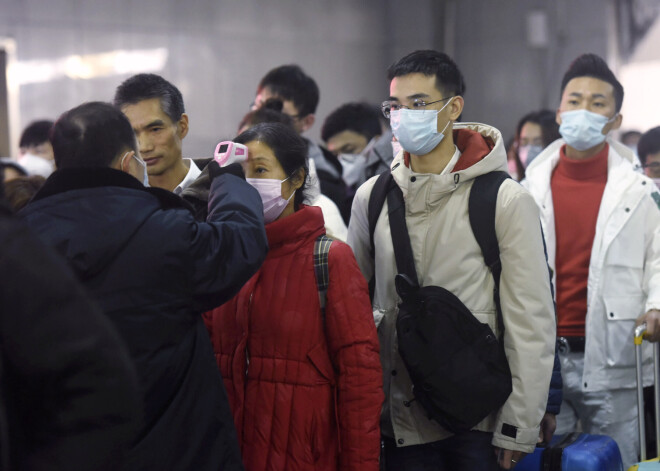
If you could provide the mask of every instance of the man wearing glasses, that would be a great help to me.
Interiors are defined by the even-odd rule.
[[[315,121],[315,114],[320,98],[319,88],[313,78],[307,75],[297,64],[279,66],[269,71],[261,80],[257,88],[255,100],[251,105],[252,110],[260,108],[270,99],[280,99],[283,104],[282,112],[292,118],[294,128],[300,135],[312,127]],[[347,202],[347,189],[342,177],[342,166],[337,157],[327,150],[308,140],[309,148],[309,158],[313,160],[320,181],[321,191],[337,205],[346,223],[350,214],[350,206]]]
[[[376,278],[373,305],[381,345],[381,358],[384,374],[385,401],[381,421],[386,469],[483,470],[512,469],[524,454],[533,451],[539,437],[539,426],[545,411],[552,368],[555,337],[554,311],[539,219],[539,211],[530,195],[513,180],[506,180],[500,187],[496,205],[495,224],[502,266],[500,294],[505,330],[502,338],[497,327],[493,280],[471,228],[468,216],[468,198],[475,178],[491,171],[507,171],[507,159],[500,131],[489,126],[475,123],[456,124],[463,110],[464,80],[455,63],[444,53],[428,50],[412,52],[389,68],[390,98],[381,106],[402,149],[395,158],[390,169],[393,179],[404,195],[406,223],[414,256],[414,263],[421,286],[441,286],[456,295],[481,322],[488,323],[503,343],[513,378],[512,393],[503,405],[470,431],[452,434],[429,417],[413,394],[411,380],[397,349],[396,324],[398,298],[394,283],[396,269],[386,201],[375,227],[372,256],[368,220],[369,198],[377,177],[372,178],[358,189],[353,205],[348,239],[366,279]]]

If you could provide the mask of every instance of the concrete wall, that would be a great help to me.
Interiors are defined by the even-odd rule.
[[[499,127],[506,139],[512,135],[518,120],[528,112],[545,107],[555,110],[559,104],[561,79],[571,61],[581,53],[592,52],[611,60],[613,32],[612,0],[503,0],[491,1],[469,0],[446,0],[448,14],[446,21],[453,23],[453,34],[444,41],[449,54],[453,56],[464,74],[467,86],[464,120],[483,122]],[[547,30],[545,45],[534,45],[529,41],[539,34],[538,27],[528,34],[527,17],[535,12],[545,14]]]
[[[487,122],[500,128],[507,139],[521,116],[534,109],[558,106],[560,79],[571,60],[583,52],[594,52],[610,59],[615,66],[616,50],[614,46],[612,0],[344,0],[192,0],[0,0],[0,37],[15,38],[18,63],[42,75],[41,65],[70,68],[77,55],[93,55],[119,51],[146,51],[166,55],[162,69],[156,71],[181,88],[192,126],[183,146],[186,156],[208,156],[218,139],[232,137],[239,120],[248,109],[260,77],[273,66],[296,62],[318,81],[322,94],[315,125],[306,135],[318,141],[322,119],[335,108],[346,101],[363,100],[379,103],[388,93],[385,69],[400,56],[419,48],[439,48],[454,56],[467,81],[465,120]],[[86,100],[110,100],[118,83],[137,71],[115,71],[101,60],[100,75],[87,79],[73,79],[61,73],[45,82],[33,80],[20,86],[20,128],[33,119],[55,116]],[[533,45],[527,27],[528,14],[545,14],[547,32],[543,45]]]
[[[219,139],[233,136],[238,122],[247,111],[259,80],[270,68],[286,63],[298,63],[317,81],[321,90],[321,100],[317,113],[317,124],[308,133],[309,138],[318,139],[322,119],[343,102],[361,99],[379,103],[388,93],[385,71],[388,65],[400,55],[414,48],[433,47],[436,19],[431,17],[438,2],[433,0],[407,0],[404,7],[395,0],[281,0],[275,1],[259,0],[0,0],[0,36],[16,39],[18,70],[45,73],[43,67],[60,69],[60,74],[43,83],[29,78],[20,87],[20,129],[33,119],[57,116],[67,109],[88,100],[111,100],[117,85],[134,72],[122,73],[100,64],[101,75],[87,79],[73,79],[61,73],[63,69],[69,70],[77,55],[93,55],[119,51],[150,51],[157,56],[164,51],[167,57],[162,70],[156,71],[181,88],[192,130],[184,142],[184,154],[191,156],[209,155]]]

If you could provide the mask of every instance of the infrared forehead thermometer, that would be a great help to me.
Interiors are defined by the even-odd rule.
[[[235,163],[241,163],[246,161],[248,157],[248,151],[246,146],[232,141],[224,141],[217,144],[214,154],[214,158],[220,166],[226,166]]]

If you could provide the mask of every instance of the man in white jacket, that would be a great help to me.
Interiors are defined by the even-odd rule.
[[[370,195],[377,177],[373,177],[358,189],[353,205],[348,240],[366,279],[376,278],[373,305],[380,340],[386,398],[381,419],[386,469],[491,470],[513,468],[523,454],[533,451],[539,435],[539,425],[544,414],[553,362],[555,318],[539,220],[539,211],[530,195],[513,180],[506,180],[500,188],[496,203],[495,226],[502,266],[500,294],[505,330],[502,338],[513,379],[513,391],[501,409],[495,411],[472,430],[453,435],[431,419],[413,395],[411,380],[397,349],[396,326],[399,299],[394,284],[396,269],[386,203],[381,211],[374,233],[375,258],[371,254],[368,207]],[[392,162],[392,176],[404,195],[406,221],[414,256],[414,263],[421,286],[441,286],[455,294],[481,322],[487,323],[499,335],[493,291],[494,282],[471,228],[468,216],[468,199],[475,177],[489,172],[508,169],[501,133],[490,126],[474,123],[454,124],[463,111],[463,78],[455,63],[445,54],[434,51],[415,51],[389,68],[390,98],[382,106],[402,149]]]
[[[625,469],[637,460],[638,444],[633,334],[636,319],[657,316],[660,305],[660,195],[652,181],[634,170],[632,151],[621,144],[607,138],[608,133],[620,127],[623,88],[605,62],[593,53],[579,56],[571,65],[562,80],[562,95],[557,117],[562,137],[543,151],[527,169],[525,184],[539,204],[550,264],[555,277],[558,329],[564,385],[564,400],[557,421],[557,433],[573,431],[579,419],[584,432],[613,436],[622,452]],[[647,369],[645,382],[652,372]]]

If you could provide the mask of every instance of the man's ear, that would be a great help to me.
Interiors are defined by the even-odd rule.
[[[464,98],[459,95],[454,97],[449,105],[449,110],[450,114],[449,116],[450,120],[455,121],[459,118],[463,111],[464,105]]]
[[[610,131],[614,130],[618,130],[621,127],[622,123],[623,117],[621,113],[618,113],[610,128]]]
[[[559,108],[556,111],[556,123],[559,125],[563,124],[562,123],[561,116],[561,112]]]
[[[135,151],[132,150],[123,154],[119,161],[119,170],[120,170],[126,173],[130,173],[129,170],[130,165],[134,155],[135,155]]]
[[[181,117],[177,123],[177,128],[180,140],[181,139],[183,139],[187,134],[189,130],[189,119],[187,113],[182,113]]]
[[[311,128],[315,122],[315,115],[313,114],[309,114],[299,120],[302,122],[302,132],[304,132]]]

